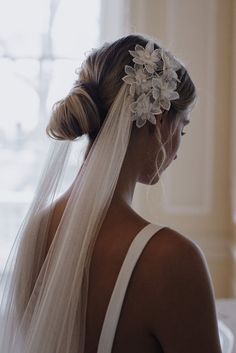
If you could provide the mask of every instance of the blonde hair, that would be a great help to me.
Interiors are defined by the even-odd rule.
[[[124,69],[126,64],[133,66],[132,57],[128,50],[134,50],[135,45],[138,44],[145,46],[148,40],[141,35],[128,35],[117,40],[111,43],[106,43],[101,47],[92,51],[83,63],[80,70],[78,80],[76,80],[73,87],[67,96],[54,104],[50,121],[46,129],[47,134],[54,139],[63,140],[73,140],[87,133],[91,144],[94,141],[105,119],[109,109],[123,83],[122,79],[125,75]],[[178,125],[178,112],[186,110],[196,97],[196,92],[195,87],[185,67],[182,64],[181,67],[177,72],[180,81],[177,86],[177,91],[180,97],[178,99],[171,101],[171,107],[169,117],[171,116],[171,132],[167,140],[163,145],[159,129],[154,125],[150,124],[150,131],[153,130],[160,145],[160,152],[162,152],[162,163],[164,163],[166,156],[165,144],[171,139]],[[155,49],[160,47],[155,42]]]

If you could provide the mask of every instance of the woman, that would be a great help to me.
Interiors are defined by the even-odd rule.
[[[132,200],[136,182],[153,185],[157,183],[162,173],[176,157],[185,125],[189,123],[189,114],[196,97],[195,87],[183,65],[169,52],[152,41],[139,35],[129,35],[91,52],[79,70],[79,76],[68,96],[55,104],[47,130],[48,135],[63,142],[56,141],[55,148],[48,161],[48,166],[20,236],[19,248],[15,256],[11,279],[5,287],[5,314],[0,339],[3,353],[74,353],[157,352],[180,353],[221,353],[219,340],[212,282],[203,253],[195,243],[169,227],[151,224],[132,209]],[[69,141],[74,140],[85,134],[89,135],[89,143],[84,162],[71,187],[59,199],[55,197],[68,154]]]

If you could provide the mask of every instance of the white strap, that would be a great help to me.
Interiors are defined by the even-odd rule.
[[[116,329],[119,318],[122,305],[131,275],[137,261],[139,257],[145,246],[149,240],[156,232],[165,226],[150,223],[141,230],[132,241],[122,265],[113,290],[108,306],[102,328],[99,341],[97,353],[111,353],[113,341],[115,334]]]

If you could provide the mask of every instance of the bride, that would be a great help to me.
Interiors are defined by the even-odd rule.
[[[160,353],[221,353],[218,333],[213,286],[205,258],[200,248],[191,240],[169,227],[150,223],[131,208],[136,182],[152,186],[159,181],[162,173],[176,157],[185,125],[189,123],[190,112],[196,99],[195,87],[184,65],[169,52],[150,39],[140,35],[129,35],[91,51],[78,71],[78,78],[67,96],[55,104],[46,131],[49,136],[53,138],[50,152],[34,199],[18,233],[1,278],[2,292],[0,298],[2,321],[0,329],[0,343],[1,353]],[[71,186],[58,198],[72,144],[77,143],[85,133],[90,140],[83,161]]]

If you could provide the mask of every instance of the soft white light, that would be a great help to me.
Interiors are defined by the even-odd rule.
[[[21,133],[32,131],[36,125],[38,120],[39,98],[33,87],[23,76],[17,75],[14,72],[14,64],[9,60],[0,60],[0,95],[1,99],[0,112],[0,128],[4,133],[7,139],[13,140]]]

